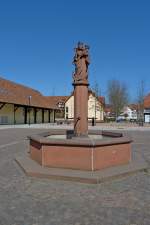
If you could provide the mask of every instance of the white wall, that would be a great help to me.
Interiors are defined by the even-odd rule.
[[[88,117],[90,120],[93,116],[94,117],[94,119],[96,114],[96,118],[99,122],[99,120],[103,120],[104,118],[104,111],[102,106],[100,102],[91,94],[89,95],[88,104]],[[69,117],[67,118],[71,119],[69,118],[74,118],[74,96],[71,96],[65,104],[65,118]],[[67,106],[68,108],[68,113],[67,110]]]
[[[89,95],[88,106],[88,117],[90,118],[94,117],[95,118],[96,116],[96,120],[97,120],[99,121],[104,119],[104,113],[103,108],[99,101],[91,94]]]
[[[124,114],[128,114],[127,120],[133,119],[137,119],[137,111],[135,110],[133,110],[129,107],[125,107],[123,112]]]
[[[65,104],[65,118],[73,118],[74,116],[74,96],[71,96]],[[68,108],[68,113],[67,110],[67,106]]]

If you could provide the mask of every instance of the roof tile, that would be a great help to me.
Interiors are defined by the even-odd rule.
[[[49,102],[47,101],[46,97],[42,95],[39,91],[33,89],[25,86],[5,79],[0,77],[0,102],[4,102],[17,104],[24,105],[29,105],[29,98],[31,95],[30,104],[31,106],[43,108],[53,108]]]

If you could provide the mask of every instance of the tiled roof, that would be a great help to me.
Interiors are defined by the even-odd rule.
[[[30,103],[31,106],[45,108],[52,108],[51,106],[45,97],[38,91],[33,89],[11,81],[5,79],[0,77],[0,102],[12,103],[16,104],[25,105],[29,105],[29,96],[31,96]]]
[[[98,98],[100,103],[104,105],[105,105],[105,97],[103,96],[99,96]]]
[[[132,103],[127,106],[132,110],[137,110],[138,108],[138,104],[137,104]]]
[[[22,105],[29,105],[29,99],[31,95],[30,104],[30,106],[45,108],[56,109],[60,109],[58,105],[60,103],[65,103],[73,94],[72,92],[71,96],[44,96],[38,91],[34,89],[28,87],[5,79],[1,77],[0,78],[0,102],[10,103]],[[100,103],[104,104],[105,103],[105,99],[103,96],[99,96],[98,98],[100,102]],[[90,93],[94,94],[91,90],[89,90],[89,95]]]
[[[105,113],[112,112],[113,112],[112,107],[110,104],[105,104],[105,108],[104,109]]]
[[[150,95],[149,93],[146,97],[145,95],[144,102],[144,107],[146,108],[150,108]]]
[[[59,108],[58,104],[61,103],[65,103],[66,101],[69,97],[70,96],[47,96],[45,97],[49,105],[54,108],[59,109]]]

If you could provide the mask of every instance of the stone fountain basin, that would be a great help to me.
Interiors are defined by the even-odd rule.
[[[51,131],[32,136],[29,137],[30,141],[30,157],[41,165],[47,167],[59,168],[70,169],[84,170],[93,171],[119,165],[128,164],[131,160],[131,144],[132,140],[121,133],[110,132],[106,131],[89,131],[89,137],[77,138],[79,137],[67,139],[68,135],[68,131],[64,130],[51,130]]]

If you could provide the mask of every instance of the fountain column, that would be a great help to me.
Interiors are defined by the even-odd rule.
[[[88,84],[83,83],[77,84],[74,83],[74,132],[75,136],[87,136],[88,134]]]
[[[78,43],[77,47],[75,49],[75,54],[73,64],[74,62],[75,68],[75,72],[73,76],[74,80],[73,82],[74,90],[74,135],[78,137],[84,137],[88,135],[88,85],[89,87],[88,80],[88,68],[89,62],[88,49],[90,48],[82,43]]]

